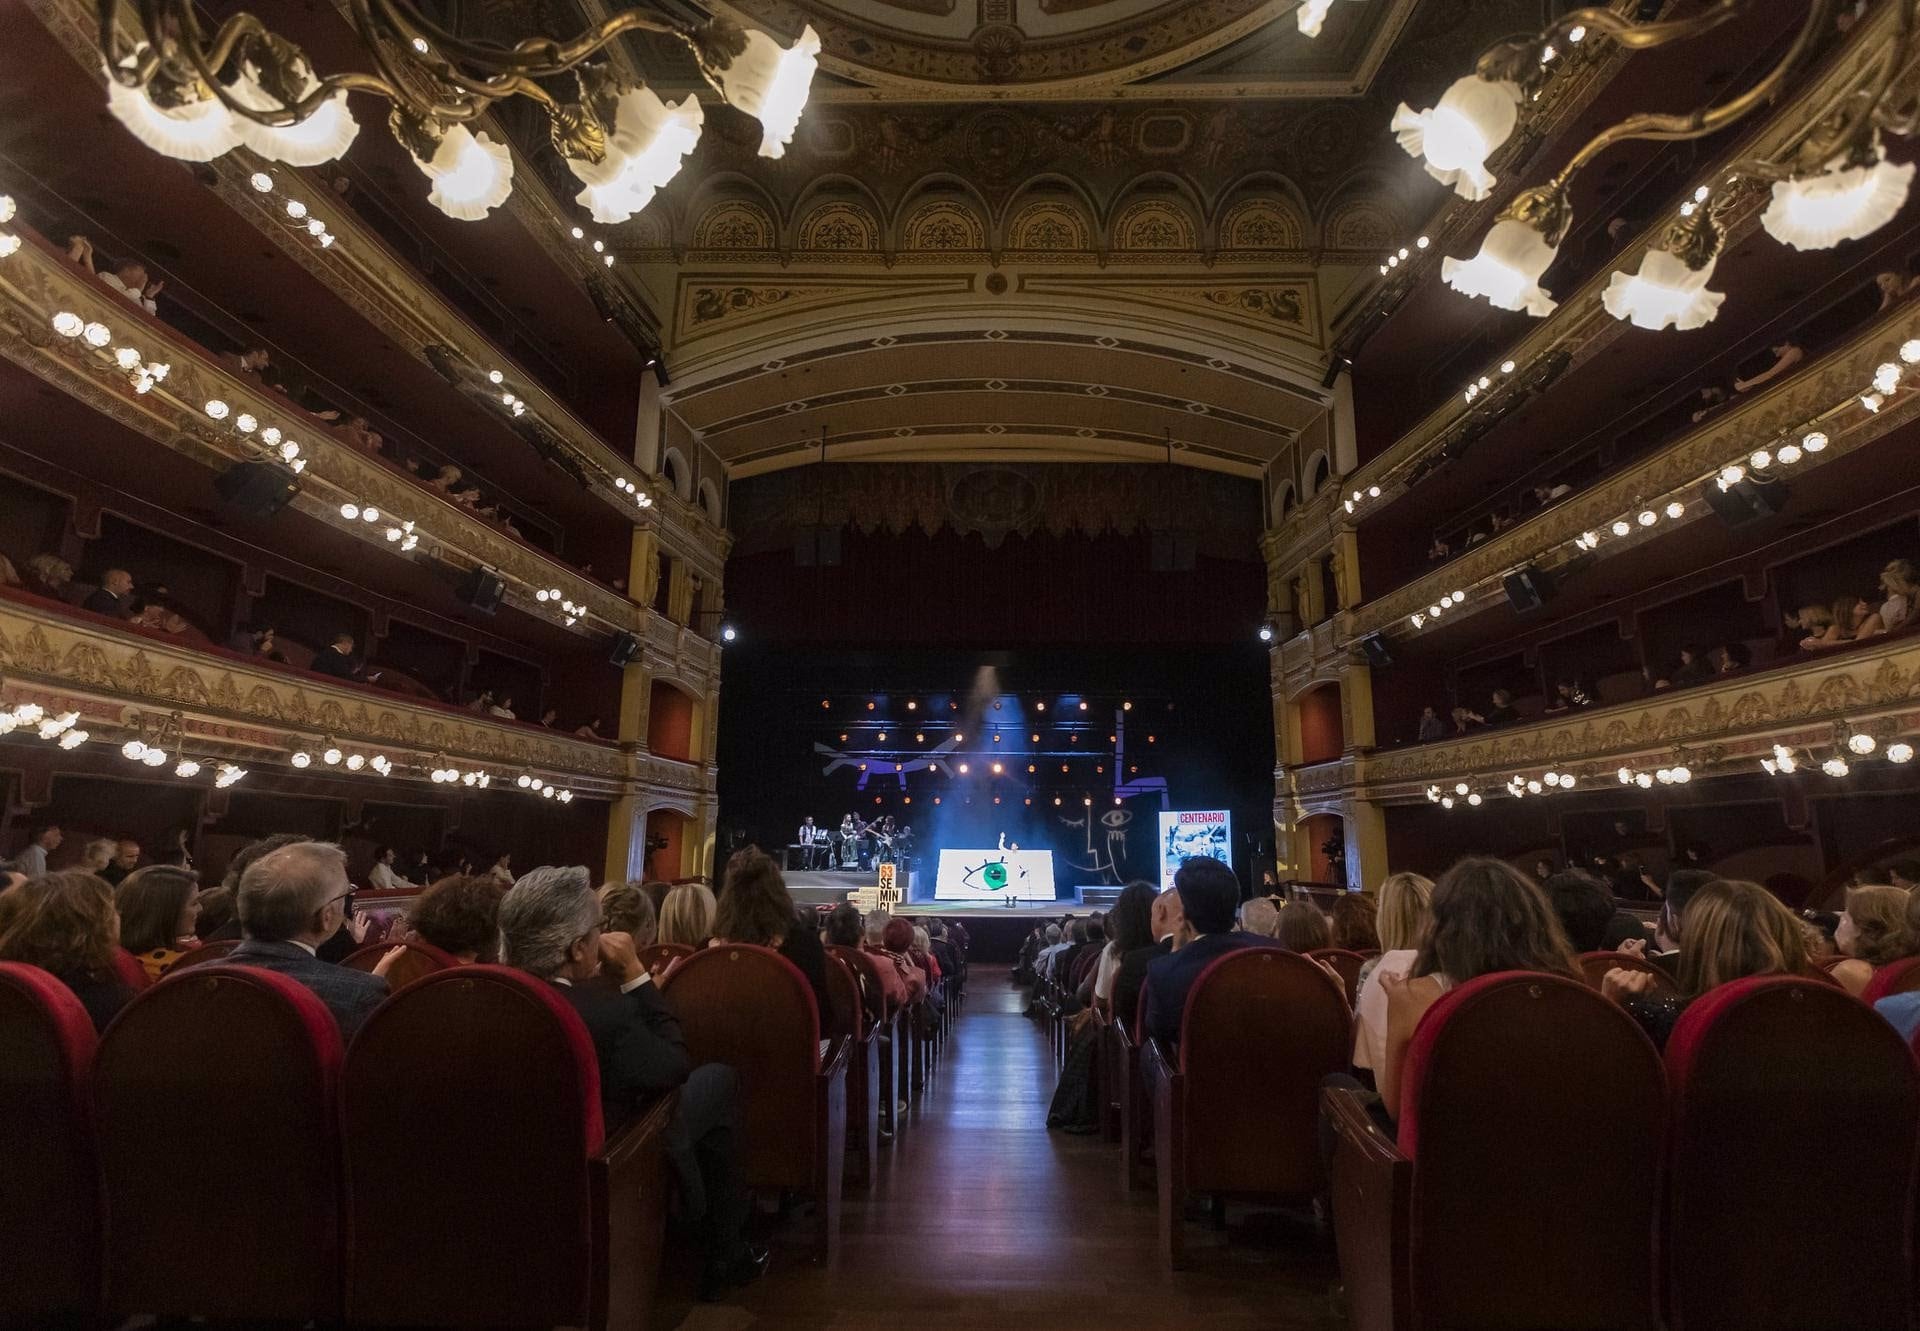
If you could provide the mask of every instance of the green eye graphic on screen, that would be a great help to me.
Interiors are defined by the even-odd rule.
[[[997,891],[1006,888],[1008,881],[1007,867],[1004,862],[993,862],[984,866],[983,873],[984,886],[989,890]]]

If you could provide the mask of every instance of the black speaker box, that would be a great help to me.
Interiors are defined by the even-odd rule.
[[[640,658],[643,648],[643,642],[633,634],[623,631],[614,635],[611,642],[608,660],[613,666],[623,668]]]
[[[1539,609],[1556,594],[1552,578],[1543,571],[1529,565],[1507,575],[1503,580],[1504,589],[1513,608],[1518,612],[1524,613]]]
[[[456,595],[478,612],[490,615],[496,612],[501,602],[505,587],[504,582],[496,572],[483,566],[477,566],[463,577],[456,588]]]
[[[1365,653],[1369,665],[1377,669],[1384,669],[1394,665],[1394,658],[1387,642],[1377,632],[1363,639],[1361,645]]]
[[[285,506],[299,490],[296,473],[275,460],[251,460],[232,465],[216,478],[216,491],[228,505],[250,517],[264,518],[272,516]]]
[[[1717,479],[1708,481],[1702,488],[1702,494],[1712,509],[1731,529],[1778,514],[1786,505],[1790,492],[1785,482],[1777,480],[1767,481],[1743,480],[1723,491]]]

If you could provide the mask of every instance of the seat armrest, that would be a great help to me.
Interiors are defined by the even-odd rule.
[[[1149,1038],[1140,1045],[1140,1066],[1143,1082],[1151,1093],[1153,1088],[1172,1077],[1178,1070],[1177,1057],[1159,1039]]]
[[[1321,1109],[1335,1132],[1331,1190],[1335,1234],[1342,1279],[1347,1295],[1351,1331],[1402,1331],[1412,1325],[1408,1230],[1413,1164],[1373,1119],[1364,1093],[1344,1088],[1324,1090]]]
[[[830,1047],[820,1063],[819,1075],[829,1080],[836,1078],[844,1079],[848,1067],[852,1042],[845,1035],[833,1037]]]
[[[602,1152],[590,1162],[593,1264],[606,1277],[591,1282],[592,1326],[645,1326],[654,1300],[662,1256],[669,1187],[665,1150],[666,1135],[679,1106],[678,1089],[660,1095],[605,1143]]]

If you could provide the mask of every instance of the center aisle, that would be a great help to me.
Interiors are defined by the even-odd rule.
[[[1202,1324],[1210,1331],[1339,1327],[1327,1311],[1334,1264],[1325,1246],[1303,1234],[1236,1236],[1231,1249],[1197,1225],[1191,1255],[1196,1270],[1162,1276],[1155,1239],[1156,1209],[1152,1191],[1122,1192],[1117,1147],[1099,1138],[1049,1133],[1044,1121],[1056,1073],[1042,1028],[1022,1015],[1025,993],[1012,987],[1005,968],[973,966],[967,1001],[941,1063],[897,1144],[883,1148],[879,1181],[871,1195],[846,1194],[840,1269],[832,1275],[807,1265],[799,1246],[777,1243],[771,1273],[728,1305],[693,1308],[680,1325],[686,1331],[769,1328],[1003,1331],[1011,1322],[1059,1331],[1120,1331]]]

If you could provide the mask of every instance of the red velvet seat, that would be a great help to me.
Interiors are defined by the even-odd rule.
[[[1367,958],[1359,952],[1338,948],[1324,948],[1308,953],[1310,959],[1326,963],[1338,974],[1343,984],[1346,998],[1350,1007],[1356,1003],[1359,976]]]
[[[404,941],[373,942],[361,947],[342,960],[341,964],[351,969],[371,973],[389,950],[403,948],[403,953],[385,973],[390,989],[395,992],[430,974],[462,965],[459,960],[436,946],[417,939]]]
[[[1920,957],[1905,957],[1883,965],[1876,969],[1860,996],[1863,1001],[1870,1005],[1890,995],[1920,990]]]
[[[84,1007],[59,979],[33,966],[0,961],[0,1142],[7,1143],[0,1187],[0,1244],[5,1274],[0,1280],[0,1327],[39,1328],[67,1321],[82,1323],[96,1316],[100,1290],[100,1222],[91,1110],[87,1103],[87,1085],[96,1046],[94,1027]]]
[[[150,986],[152,982],[140,958],[123,948],[117,948],[114,953],[113,960],[116,972],[121,980],[137,992]]]
[[[1149,1040],[1142,1055],[1143,1078],[1151,1097],[1163,1259],[1176,1270],[1183,1259],[1182,1211],[1189,1191],[1307,1201],[1319,1187],[1318,1110],[1321,1079],[1346,1068],[1352,1041],[1349,1008],[1323,970],[1306,958],[1274,948],[1249,948],[1216,958],[1195,980],[1185,1005],[1177,1054]]]
[[[1622,1008],[1572,979],[1529,973],[1509,973],[1478,978],[1443,996],[1422,1019],[1405,1058],[1397,1142],[1377,1127],[1361,1094],[1328,1091],[1325,1105],[1337,1131],[1332,1183],[1335,1230],[1352,1331],[1519,1331],[1547,1327],[1568,1331],[1652,1331],[1655,1319],[1653,1239],[1664,1109],[1664,1073],[1652,1043]]]
[[[337,1080],[342,1054],[337,1023],[311,991],[284,976],[253,967],[204,964],[143,992],[119,1014],[98,1045],[93,1089],[103,1190],[106,1302],[113,1315],[203,1316],[253,1321],[335,1319],[340,1306]]]
[[[656,943],[637,950],[637,956],[641,963],[657,980],[674,959],[693,955],[695,948],[681,944]]]
[[[1667,1317],[1672,1331],[1733,1327],[1746,1331],[1812,1331],[1909,1326],[1914,1291],[1909,1242],[1913,1170],[1920,1143],[1920,1068],[1891,1025],[1870,1008],[1831,986],[1796,977],[1760,977],[1728,983],[1692,1003],[1667,1042],[1666,1060],[1672,1095],[1666,1222],[1662,1237]]]
[[[1612,968],[1654,976],[1654,994],[1669,995],[1679,993],[1678,985],[1672,974],[1659,964],[1645,958],[1610,950],[1600,950],[1581,954],[1578,959],[1585,982],[1596,991],[1600,990],[1605,974]]]
[[[378,1008],[357,1035],[343,1075],[347,1316],[353,1324],[433,1326],[553,1325],[629,1331],[646,1326],[659,1266],[668,1176],[661,1141],[676,1101],[669,1094],[610,1138],[604,1137],[598,1064],[586,1026],[551,986],[507,967],[476,965],[450,968],[422,978]]]
[[[847,1111],[847,1040],[834,1040],[824,1058],[816,1006],[803,974],[774,950],[750,945],[729,944],[712,946],[685,960],[662,987],[678,1019],[694,1064],[720,1063],[732,1067],[739,1077],[742,1106],[741,1163],[745,1181],[750,1188],[798,1190],[812,1195],[817,1209],[816,1257],[831,1266],[837,1257]]]
[[[867,1026],[873,1037],[877,1075],[878,1123],[890,1135],[899,1131],[905,1120],[896,1121],[897,1086],[900,1082],[901,1058],[906,1042],[900,1009],[889,1004],[879,967],[891,964],[860,948],[830,945],[826,949],[829,955],[840,958],[863,980],[862,991],[867,1010]],[[853,1075],[850,1061],[849,1076]]]
[[[239,940],[226,939],[205,943],[184,953],[174,964],[168,973],[170,975],[203,964],[219,961],[239,945]]]
[[[831,1010],[829,1037],[848,1041],[846,1177],[850,1185],[863,1191],[870,1186],[877,1167],[880,1047],[875,1028],[869,1023],[858,974],[843,956],[831,952],[826,959],[828,988]]]

